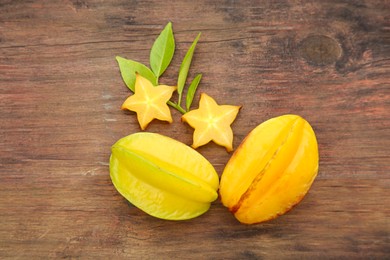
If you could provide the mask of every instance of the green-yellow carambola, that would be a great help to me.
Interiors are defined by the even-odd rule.
[[[159,134],[144,132],[140,132],[125,137],[116,142],[112,147],[112,153],[110,159],[110,174],[112,181],[118,192],[134,205],[148,214],[158,218],[170,220],[182,220],[194,218],[204,213],[209,209],[210,205],[218,196],[217,191],[219,184],[219,178],[213,166],[199,153],[190,147],[178,141]]]

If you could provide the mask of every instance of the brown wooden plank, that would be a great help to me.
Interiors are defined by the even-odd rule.
[[[390,27],[387,1],[314,1],[309,2],[275,1],[163,1],[14,1],[0,0],[0,258],[164,258],[258,259],[268,258],[389,258],[389,253],[390,90]],[[233,146],[237,147],[251,129],[268,118],[287,113],[300,114],[311,123],[317,135],[320,153],[320,169],[318,177],[308,195],[299,205],[287,214],[270,222],[250,226],[239,224],[219,201],[214,202],[209,212],[194,220],[179,222],[164,221],[147,216],[126,202],[115,190],[109,179],[108,162],[110,147],[117,139],[140,130],[133,113],[121,111],[119,107],[130,93],[121,80],[114,56],[118,55],[148,64],[149,50],[155,38],[168,21],[172,20],[177,44],[176,55],[161,81],[171,85],[175,84],[181,60],[199,30],[203,33],[197,47],[190,74],[204,73],[199,91],[208,93],[221,104],[244,105],[233,127],[235,135]],[[147,130],[164,134],[191,145],[192,128],[180,122],[180,113],[173,111],[174,123],[152,122]],[[198,149],[215,167],[220,175],[231,154],[216,145],[210,144]],[[196,95],[194,109],[200,98]]]

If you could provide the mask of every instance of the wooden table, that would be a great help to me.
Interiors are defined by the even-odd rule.
[[[390,3],[386,1],[262,1],[204,1],[139,1],[135,0],[103,1],[92,0],[20,1],[0,1],[0,259],[88,258],[95,259],[266,259],[389,258],[390,152]],[[241,225],[217,199],[206,214],[190,221],[172,222],[150,217],[131,205],[119,195],[111,183],[108,166],[111,145],[123,136],[140,131],[134,113],[120,110],[120,106],[130,93],[122,81],[115,59],[116,55],[148,64],[149,51],[155,39],[168,21],[172,21],[176,42],[176,52],[171,65],[160,80],[174,86],[182,58],[198,32],[202,32],[188,77],[204,73],[193,107],[197,108],[200,92],[208,93],[220,103],[243,106],[233,126],[235,148],[251,129],[271,117],[289,113],[299,114],[310,122],[317,134],[320,156],[319,174],[308,194],[300,204],[288,213],[272,221],[256,225]],[[172,109],[173,124],[153,121],[146,130],[163,134],[191,145],[193,129],[180,121],[180,113]],[[231,154],[223,148],[211,143],[198,149],[215,167],[220,175]]]

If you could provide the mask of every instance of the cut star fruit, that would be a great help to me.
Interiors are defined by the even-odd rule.
[[[217,144],[225,147],[227,151],[233,151],[233,132],[230,125],[233,123],[241,107],[242,106],[222,105],[218,105],[215,100],[203,92],[200,97],[199,108],[191,111],[182,116],[182,121],[188,123],[194,130],[192,147],[197,148],[208,143],[208,142],[213,141]]]
[[[147,79],[136,73],[135,89],[135,93],[126,99],[121,108],[136,112],[138,121],[142,130],[144,130],[150,122],[154,119],[165,121],[172,122],[172,119],[169,107],[168,107],[167,103],[176,89],[177,88],[165,85],[153,86],[153,84]]]
[[[229,209],[240,222],[248,224],[263,222],[274,218],[285,213],[302,200],[312,184],[317,174],[319,157],[315,133],[307,121],[296,115],[285,115],[268,120],[256,127],[243,141],[229,160],[222,174],[219,193],[223,204]]]
[[[113,145],[110,160],[110,175],[113,183],[119,193],[134,205],[148,214],[158,218],[170,220],[182,220],[194,218],[206,212],[210,208],[210,203],[217,199],[218,195],[219,178],[213,166],[198,152],[185,144],[165,136],[153,133],[139,132],[120,139]]]

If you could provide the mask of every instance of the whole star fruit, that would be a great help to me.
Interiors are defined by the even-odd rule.
[[[167,103],[176,89],[175,87],[164,85],[153,86],[152,82],[138,74],[136,74],[135,89],[134,94],[127,98],[120,109],[125,109],[136,112],[138,121],[142,130],[145,130],[148,124],[154,119],[165,121],[172,123],[172,119],[170,111]]]
[[[217,199],[218,195],[219,177],[211,163],[195,150],[181,142],[159,134],[146,132],[139,132],[127,136],[117,141],[112,147],[112,153],[110,159],[110,177],[117,191],[131,203],[148,214],[155,217],[168,220],[182,220],[194,218],[208,211],[211,203]]]
[[[182,121],[188,123],[191,127],[195,129],[193,135],[193,142],[192,147],[197,148],[212,141],[219,145],[224,146],[228,152],[233,151],[233,132],[231,126],[237,115],[241,107],[242,106],[224,105],[218,105],[215,100],[203,92],[200,97],[199,108],[186,113],[182,117]]]
[[[318,172],[319,157],[316,137],[312,128],[308,122],[299,116],[295,115],[284,115],[265,121],[249,133],[229,160],[222,174],[219,191],[222,203],[233,213],[236,219],[242,223],[249,224],[258,223],[273,219],[285,213],[302,200],[310,188]]]

